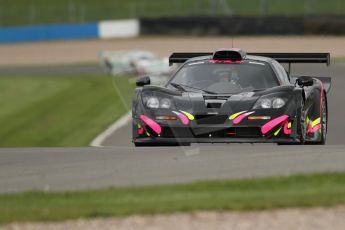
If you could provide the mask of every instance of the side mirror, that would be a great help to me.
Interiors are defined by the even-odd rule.
[[[311,86],[312,86],[314,82],[313,78],[308,76],[302,76],[297,79],[296,80],[296,85],[297,83],[300,87]]]
[[[136,81],[136,86],[141,86],[148,85],[152,82],[150,82],[150,77],[148,76],[142,76],[144,77],[139,77]]]

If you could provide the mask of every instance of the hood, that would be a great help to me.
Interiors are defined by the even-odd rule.
[[[235,94],[216,94],[218,95],[211,94],[207,94],[199,92],[186,92],[179,96],[174,96],[174,102],[177,110],[180,110],[190,112],[194,114],[226,114],[226,115],[234,113],[241,111],[251,110],[255,104],[258,99],[262,96],[279,92],[280,93],[289,93],[293,90],[294,86],[280,86],[269,89],[253,92],[246,92]]]
[[[254,92],[232,95],[214,95],[199,93],[195,93],[187,92],[189,93],[184,93],[180,96],[175,96],[174,99],[175,105],[177,110],[192,112],[194,114],[230,114],[233,112],[248,110],[252,108],[258,98]]]
[[[251,110],[255,104],[258,99],[262,96],[275,93],[290,94],[293,90],[295,86],[289,85],[285,86],[281,86],[275,87],[269,89],[253,91],[254,92],[244,92],[236,94],[209,94],[201,92],[193,91],[195,92],[181,92],[176,90],[172,90],[164,87],[156,86],[144,86],[142,89],[142,93],[152,93],[161,95],[165,95],[171,98],[176,109],[192,113],[193,114],[212,114],[227,115],[241,111]]]

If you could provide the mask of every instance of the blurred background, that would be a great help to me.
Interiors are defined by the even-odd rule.
[[[329,15],[330,16],[340,16],[345,14],[345,2],[341,0],[292,0],[288,1],[282,0],[248,0],[244,1],[240,0],[173,0],[169,1],[163,0],[103,0],[99,1],[85,0],[62,0],[58,1],[48,0],[0,0],[0,26],[28,25],[58,23],[80,23],[106,20],[136,18],[184,17],[197,16],[211,16],[215,17],[232,16],[321,16]]]

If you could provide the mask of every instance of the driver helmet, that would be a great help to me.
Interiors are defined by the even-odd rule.
[[[215,73],[215,75],[218,81],[221,82],[230,82],[230,80],[231,72],[229,70],[225,69],[220,69],[222,70],[217,70]]]

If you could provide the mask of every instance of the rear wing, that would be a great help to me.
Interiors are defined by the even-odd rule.
[[[175,63],[183,63],[187,61],[187,60],[192,58],[206,56],[210,56],[214,54],[212,53],[203,52],[195,53],[188,53],[182,52],[184,53],[172,53],[169,58],[169,64],[170,66]]]
[[[289,65],[292,63],[324,63],[328,65],[330,65],[330,53],[247,53],[247,55],[260,56],[268,57],[274,59],[279,62],[282,63],[288,63]],[[209,56],[213,55],[213,53],[205,52],[206,53],[201,52],[199,53],[173,53],[169,58],[169,65],[172,65],[174,63],[183,63],[189,59],[192,58],[204,56]]]

